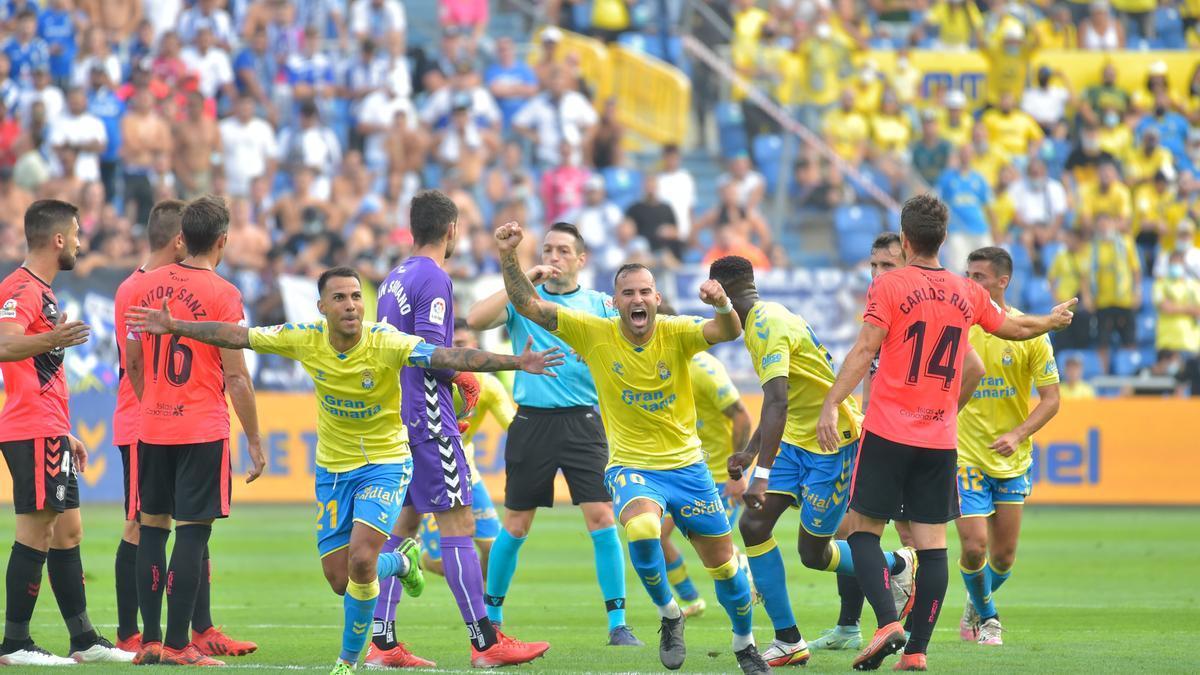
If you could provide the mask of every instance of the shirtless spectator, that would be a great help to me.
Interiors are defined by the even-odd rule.
[[[77,6],[90,18],[93,25],[107,33],[111,41],[118,42],[124,42],[132,34],[142,19],[143,13],[143,0],[78,0]]]
[[[214,160],[222,152],[221,133],[217,121],[204,114],[204,99],[198,92],[191,92],[188,96],[183,119],[172,122],[174,142],[174,174],[179,183],[179,191],[183,199],[190,200],[202,195],[212,192]]]
[[[38,199],[55,199],[72,203],[78,203],[86,183],[78,178],[75,172],[76,157],[77,153],[73,146],[65,145],[55,149],[61,168],[61,175],[46,181],[38,188],[37,195]]]
[[[21,226],[21,217],[33,202],[35,197],[13,182],[13,168],[9,166],[0,166],[0,218],[7,223],[7,228],[19,230]],[[0,223],[0,230],[7,229],[4,225]],[[22,237],[17,237],[19,243]]]
[[[145,224],[154,201],[154,189],[151,181],[156,158],[161,155],[165,157],[172,151],[173,142],[170,128],[166,120],[153,107],[153,96],[147,88],[134,93],[130,108],[122,122],[122,136],[121,157],[124,167],[125,193],[125,213],[134,223]]]
[[[230,216],[229,240],[225,250],[223,261],[235,272],[248,271],[257,272],[263,270],[267,263],[267,255],[271,247],[270,237],[263,226],[252,219],[250,201],[245,198],[238,197],[229,200]]]

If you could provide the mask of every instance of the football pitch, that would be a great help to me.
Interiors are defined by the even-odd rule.
[[[1200,639],[1200,587],[1194,574],[1200,561],[1200,509],[1028,508],[1014,576],[996,596],[1005,628],[1003,648],[982,648],[959,640],[957,626],[966,596],[954,562],[944,611],[930,649],[930,669],[945,672],[998,673],[1200,672],[1195,640]],[[251,656],[227,659],[231,666],[261,672],[328,672],[341,644],[341,601],[326,587],[315,552],[312,508],[301,506],[235,506],[232,519],[217,524],[212,541],[214,567],[213,618],[234,637],[258,641],[261,649]],[[525,546],[506,606],[505,629],[520,638],[546,640],[554,645],[545,658],[519,668],[522,672],[565,673],[664,672],[657,658],[657,615],[627,564],[630,625],[647,644],[644,648],[607,648],[603,604],[593,575],[591,546],[578,509],[559,508],[541,513]],[[449,591],[441,578],[431,576],[423,597],[402,600],[397,631],[415,652],[438,663],[438,671],[469,672],[466,634]],[[108,637],[115,639],[113,560],[121,523],[119,505],[95,504],[85,509],[84,557],[91,618]],[[795,513],[787,515],[775,532],[788,561],[791,596],[801,631],[810,640],[836,621],[838,606],[833,575],[802,569],[792,543],[797,524]],[[706,614],[687,623],[688,658],[683,672],[737,673],[729,642],[729,625],[693,552],[689,557],[691,573],[709,606]],[[67,639],[49,587],[45,583],[33,622],[33,635],[46,649],[65,654]],[[850,652],[815,652],[807,672],[849,672]],[[755,607],[756,634],[761,648],[770,643],[772,633],[765,611]],[[91,672],[127,670],[132,666],[82,666]],[[952,538],[949,556],[956,561],[958,549]],[[874,626],[869,606],[863,625]]]

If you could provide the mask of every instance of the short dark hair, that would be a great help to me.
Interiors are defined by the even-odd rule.
[[[52,236],[57,233],[65,233],[74,219],[78,218],[79,210],[74,205],[64,201],[51,199],[37,200],[29,207],[24,216],[24,228],[27,245],[30,250],[42,248],[50,242]]]
[[[440,191],[431,189],[419,192],[412,198],[410,206],[410,227],[415,245],[420,246],[431,244],[445,238],[450,225],[458,219],[458,208],[449,197]]]
[[[653,273],[646,265],[639,263],[627,263],[620,266],[614,274],[614,288],[621,277],[639,270],[644,270]]]
[[[454,331],[463,330],[470,330],[470,326],[468,322],[465,318],[461,317],[456,317],[454,323]]]
[[[892,232],[884,232],[876,237],[871,247],[871,251],[883,249],[889,249],[893,246],[901,246],[901,240],[899,234]]]
[[[753,283],[754,279],[753,267],[749,259],[739,256],[724,256],[711,263],[709,271],[709,278],[718,281],[723,286],[741,282]]]
[[[173,199],[164,199],[154,205],[149,214],[147,226],[147,237],[152,251],[158,251],[168,246],[181,230],[182,213],[186,205],[184,201]]]
[[[989,246],[977,249],[971,252],[968,256],[967,260],[968,264],[972,262],[983,261],[989,262],[997,274],[1001,276],[1012,276],[1013,264],[1011,255],[1004,249],[996,246]]]
[[[211,195],[205,195],[189,202],[184,208],[181,215],[181,227],[188,255],[198,255],[211,251],[221,236],[228,231],[230,213],[222,198]]]
[[[549,229],[550,232],[561,232],[573,236],[575,240],[576,248],[576,253],[586,253],[588,250],[587,245],[582,235],[577,227],[570,223],[560,221],[553,224]]]
[[[354,268],[347,266],[337,266],[325,270],[319,277],[317,283],[318,295],[323,294],[324,289],[331,278],[352,278],[361,282],[360,274]]]
[[[946,237],[949,214],[947,206],[940,200],[931,194],[921,194],[908,199],[904,204],[901,211],[901,229],[916,255],[936,255]]]

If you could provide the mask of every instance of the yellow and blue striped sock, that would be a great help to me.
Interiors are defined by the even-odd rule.
[[[348,582],[346,592],[343,598],[344,612],[344,624],[342,644],[341,659],[349,663],[356,663],[370,634],[373,613],[380,590],[378,578],[366,583],[358,583],[352,579]]]
[[[987,619],[996,616],[997,612],[992,601],[991,585],[988,576],[988,567],[986,563],[977,569],[971,570],[960,564],[960,570],[969,596],[981,620]]]
[[[849,543],[845,540],[830,540],[829,545],[831,555],[829,564],[824,570],[842,575],[855,576],[853,557]],[[895,573],[894,569],[896,560],[895,553],[884,550],[883,554],[887,567]]]
[[[987,566],[990,580],[990,588],[992,593],[998,590],[1010,577],[1012,573],[1012,568],[1002,571],[993,566],[989,559]]]
[[[681,554],[677,559],[666,563],[667,577],[675,591],[681,599],[687,602],[692,602],[699,598],[698,592],[687,571],[683,556]]]
[[[745,572],[739,566],[735,558],[715,568],[705,568],[714,580],[717,599],[727,613],[731,621],[735,639],[739,637],[744,639],[752,634],[752,600],[749,582]]]
[[[647,592],[656,606],[662,608],[670,605],[674,602],[667,576],[664,556],[660,541],[661,531],[661,520],[658,515],[651,513],[644,513],[633,517],[625,524],[630,554],[630,561]]]
[[[750,569],[756,581],[757,587],[762,595],[764,607],[776,631],[794,627],[796,623],[788,594],[784,562],[776,541],[771,537],[764,542],[745,548]]]

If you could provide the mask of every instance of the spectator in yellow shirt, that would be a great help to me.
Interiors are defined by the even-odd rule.
[[[1180,199],[1174,186],[1163,171],[1158,171],[1151,183],[1144,184],[1135,191],[1133,229],[1137,244],[1143,252],[1143,265],[1149,274],[1155,274],[1155,261],[1159,247],[1171,247],[1175,241],[1164,241],[1168,235],[1174,233],[1180,223],[1187,216],[1187,203]]]
[[[1069,186],[1078,198],[1086,191],[1095,187],[1098,182],[1099,166],[1105,163],[1112,163],[1117,160],[1110,154],[1102,150],[1099,143],[1098,129],[1091,126],[1085,126],[1081,133],[1078,145],[1073,148],[1066,161],[1064,174],[1068,179]]]
[[[1140,145],[1125,156],[1123,164],[1126,181],[1134,189],[1150,183],[1159,172],[1173,172],[1174,158],[1170,150],[1160,144],[1160,132],[1156,127],[1148,126],[1143,130]]]
[[[1117,158],[1125,158],[1132,149],[1134,139],[1132,130],[1124,116],[1112,109],[1102,109],[1101,114],[1102,124],[1098,130],[1097,137],[1101,149]]]
[[[1050,264],[1047,277],[1055,302],[1060,303],[1075,298],[1079,298],[1072,324],[1053,336],[1054,346],[1058,350],[1091,348],[1094,343],[1094,322],[1095,306],[1086,239],[1079,229],[1065,230],[1064,237],[1065,248],[1059,250]]]
[[[912,130],[910,118],[900,107],[896,92],[889,88],[884,91],[878,112],[871,117],[871,135],[874,149],[880,152],[898,156],[906,156],[912,137]]]
[[[1070,50],[1078,48],[1077,30],[1069,7],[1061,3],[1054,6],[1049,12],[1047,17],[1037,22],[1035,29],[1042,49]]]
[[[1085,400],[1097,398],[1095,389],[1083,379],[1083,362],[1081,357],[1077,355],[1072,355],[1067,358],[1063,370],[1063,378],[1059,386],[1059,395],[1062,400]]]
[[[1121,232],[1115,219],[1106,214],[1096,218],[1096,231],[1087,251],[1095,297],[1100,356],[1107,372],[1109,351],[1114,341],[1122,348],[1133,348],[1135,344],[1135,311],[1142,303],[1141,266],[1132,237]]]
[[[1121,182],[1115,163],[1106,162],[1100,165],[1098,174],[1099,179],[1095,189],[1080,190],[1079,218],[1085,226],[1095,225],[1101,217],[1108,217],[1120,232],[1129,234],[1132,214],[1132,200],[1129,188]]]
[[[844,160],[852,166],[857,166],[865,156],[867,143],[870,136],[870,128],[866,117],[855,109],[854,93],[850,90],[845,90],[841,96],[840,106],[826,113],[823,123],[823,133],[833,150]]]
[[[983,124],[978,124],[973,127],[971,144],[973,151],[972,168],[982,176],[990,187],[994,188],[999,182],[1000,170],[1008,162],[1005,154],[995,149],[990,142],[988,130]]]
[[[979,31],[976,31],[976,39],[980,46],[980,50],[988,65],[987,75],[988,103],[994,105],[998,104],[1003,93],[1007,92],[1019,98],[1025,87],[1029,67],[1033,60],[1038,49],[1037,35],[1029,36],[1019,23],[1008,23],[998,37],[989,43],[982,39]]]
[[[872,116],[879,110],[883,93],[884,85],[881,74],[873,61],[867,59],[851,85],[854,98],[854,105],[856,110],[865,116]]]
[[[942,137],[955,147],[960,147],[971,141],[974,124],[974,118],[966,112],[966,95],[960,90],[952,90],[946,94],[946,108],[945,119],[940,126]]]
[[[972,36],[980,31],[983,25],[983,18],[974,0],[938,0],[925,16],[925,24],[927,31],[936,35],[934,42],[937,49],[967,51],[971,46]]]
[[[1028,113],[1016,108],[1016,98],[1010,91],[1001,93],[998,106],[990,109],[981,116],[980,123],[988,130],[990,144],[1009,159],[1016,157],[1022,158],[1037,150],[1044,138],[1044,133],[1039,125]]]
[[[1200,281],[1187,277],[1182,252],[1172,252],[1164,275],[1155,280],[1152,290],[1152,298],[1158,314],[1155,345],[1156,349],[1184,353],[1193,356],[1200,352]]]
[[[754,0],[736,0],[733,15],[733,34],[731,42],[731,54],[734,67],[742,75],[751,81],[754,77],[755,67],[761,59],[761,38],[763,30],[770,20],[769,13],[755,5]],[[736,101],[744,100],[746,93],[742,87],[734,86],[731,90],[731,100]]]

